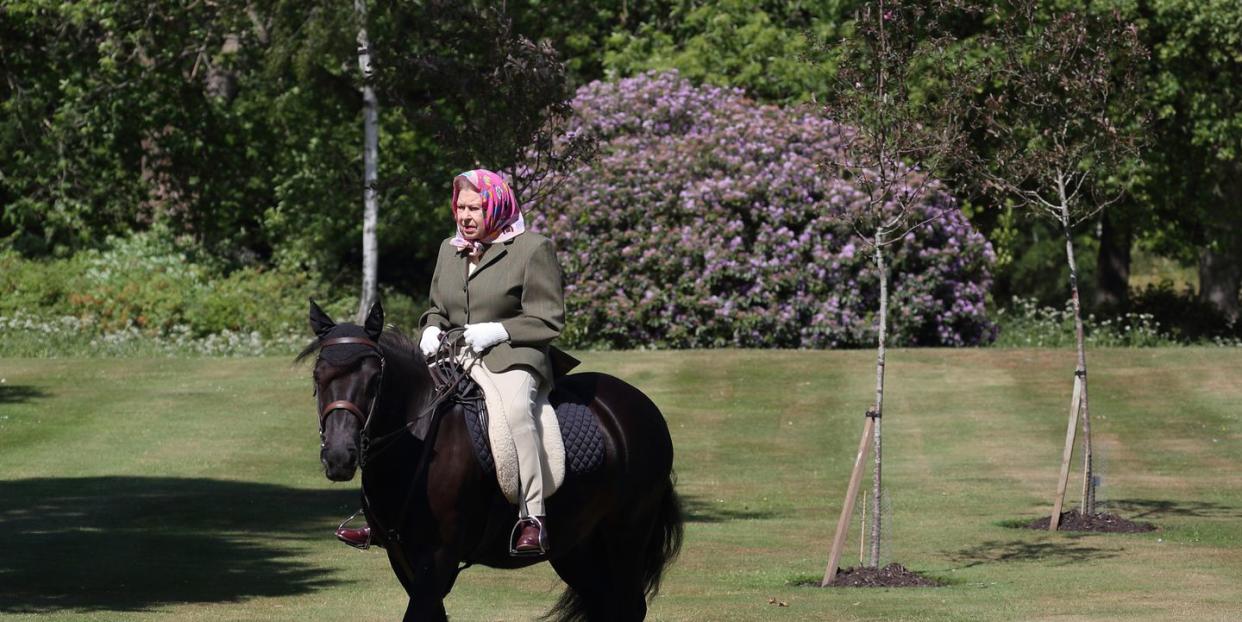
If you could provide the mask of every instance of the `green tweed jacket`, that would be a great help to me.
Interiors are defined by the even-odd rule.
[[[446,238],[440,247],[430,289],[431,307],[420,317],[420,329],[436,325],[443,330],[481,322],[500,322],[509,334],[509,341],[495,345],[483,354],[483,362],[492,372],[502,372],[518,365],[530,366],[546,382],[554,378],[550,344],[564,329],[564,276],[552,242],[544,236],[528,231],[505,242],[492,244],[485,251],[474,273],[468,276],[468,260]]]

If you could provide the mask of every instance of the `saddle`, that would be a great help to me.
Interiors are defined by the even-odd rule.
[[[544,495],[549,498],[568,478],[588,475],[602,467],[605,456],[604,436],[596,415],[579,399],[567,392],[554,390],[546,398],[553,406],[551,413],[536,403],[536,427],[545,456]],[[456,385],[452,392],[452,400],[461,406],[476,458],[484,471],[495,473],[500,489],[510,503],[517,503],[519,496],[519,481],[516,449],[505,422],[488,417],[487,398],[478,382],[465,373],[451,374]]]

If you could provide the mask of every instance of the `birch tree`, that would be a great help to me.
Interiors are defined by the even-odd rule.
[[[1013,0],[988,8],[995,30],[983,43],[990,85],[977,110],[990,148],[986,156],[974,159],[971,168],[978,176],[1031,214],[1052,219],[1063,233],[1069,276],[1069,300],[1075,317],[1076,359],[1067,435],[1050,528],[1055,531],[1059,523],[1077,422],[1081,420],[1083,459],[1081,511],[1085,516],[1095,514],[1093,455],[1084,332],[1078,267],[1072,235],[1075,228],[1122,198],[1125,190],[1112,177],[1126,161],[1138,155],[1141,120],[1137,74],[1146,56],[1134,26],[1113,13],[1098,14],[1083,10],[1050,11],[1039,7],[1036,0]]]
[[[378,167],[378,100],[371,81],[373,74],[369,41],[367,33],[367,9],[365,0],[354,0],[354,8],[358,23],[357,43],[359,68],[361,75],[361,91],[363,106],[364,144],[364,181],[363,256],[362,285],[359,306],[356,317],[359,324],[363,324],[376,298],[378,255],[376,232],[378,216],[378,195],[377,191]]]
[[[963,140],[962,112],[966,109],[965,92],[940,87],[952,72],[960,82],[973,70],[954,50],[955,40],[941,25],[956,9],[945,3],[920,3],[901,0],[879,0],[860,6],[852,33],[837,49],[838,80],[825,111],[843,124],[848,143],[843,158],[824,163],[865,195],[861,210],[841,215],[852,223],[856,235],[874,259],[878,285],[878,310],[876,314],[876,353],[874,403],[866,414],[871,418],[873,465],[868,567],[879,567],[885,496],[882,484],[883,458],[883,426],[891,248],[913,231],[957,207],[935,176],[957,160]]]

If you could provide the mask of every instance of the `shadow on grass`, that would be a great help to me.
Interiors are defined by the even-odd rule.
[[[1195,501],[1178,501],[1147,499],[1123,499],[1119,500],[1109,500],[1106,505],[1110,509],[1134,519],[1167,517],[1174,516],[1212,518],[1242,518],[1242,508],[1209,502]]]
[[[103,611],[138,611],[169,604],[234,602],[254,597],[300,594],[342,583],[331,569],[315,567],[300,558],[299,542],[330,538],[335,522],[357,504],[356,490],[306,490],[266,484],[207,479],[144,477],[92,477],[88,478],[40,478],[0,482],[0,612],[45,613],[66,610]]]
[[[682,496],[681,499],[686,522],[699,523],[718,523],[743,520],[752,520],[769,519],[777,517],[776,513],[769,510],[759,510],[746,507],[739,509],[726,507],[726,504],[712,501],[693,496]]]
[[[13,404],[24,403],[48,397],[46,392],[36,387],[27,385],[11,385],[5,384],[0,386],[0,404]]]
[[[1019,540],[1007,541],[986,541],[959,551],[946,553],[947,557],[954,562],[964,564],[958,568],[968,568],[988,563],[1023,562],[1037,561],[1055,565],[1064,565],[1117,557],[1125,549],[1121,548],[1110,549],[1081,545],[1071,541],[1030,542]]]

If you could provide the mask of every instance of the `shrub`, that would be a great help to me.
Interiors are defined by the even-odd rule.
[[[1076,339],[1073,310],[1068,301],[1064,308],[1040,307],[1034,299],[1015,298],[1009,307],[1000,309],[996,315],[999,335],[993,345],[1001,347],[1074,347]],[[1102,318],[1089,314],[1083,318],[1085,341],[1089,347],[1148,347],[1176,345],[1176,340],[1161,328],[1160,323],[1150,314],[1129,312],[1113,317]]]
[[[737,90],[694,86],[674,73],[649,74],[615,82],[594,82],[577,91],[570,131],[599,139],[600,158],[545,183],[563,185],[533,209],[532,227],[555,240],[566,272],[569,322],[563,340],[576,347],[829,347],[870,345],[874,340],[874,314],[878,309],[878,288],[871,255],[838,215],[862,202],[862,194],[847,182],[821,174],[815,164],[842,150],[841,128],[808,109],[756,105]],[[910,235],[893,252],[890,323],[894,345],[971,345],[990,341],[994,332],[984,309],[993,250],[958,211],[950,208],[947,215]],[[937,192],[923,208],[951,207],[951,197]]]
[[[1178,292],[1170,281],[1164,280],[1157,284],[1149,284],[1144,288],[1131,293],[1129,309],[1135,312],[1147,314],[1157,319],[1176,340],[1183,342],[1222,342],[1235,341],[1242,338],[1242,322],[1232,322],[1213,305],[1198,300],[1193,290],[1189,288]]]
[[[356,307],[356,285],[331,287],[309,273],[288,268],[247,267],[224,274],[222,266],[189,244],[178,242],[159,227],[122,238],[108,238],[103,250],[83,252],[69,258],[52,260],[27,260],[12,252],[0,252],[0,356],[65,356],[252,355],[295,352],[310,336],[306,324],[307,297],[314,295],[335,318],[350,319]],[[412,323],[417,316],[413,299],[386,288],[381,292],[390,321]]]
[[[10,316],[0,315],[0,357],[36,357],[43,358],[63,356],[136,357],[232,356],[291,355],[299,351],[309,340],[304,329],[266,337],[255,331],[245,332],[223,331],[199,337],[194,336],[189,326],[177,325],[166,331],[143,330],[132,324],[117,330],[104,330],[92,321],[74,317],[44,318],[20,312]]]

